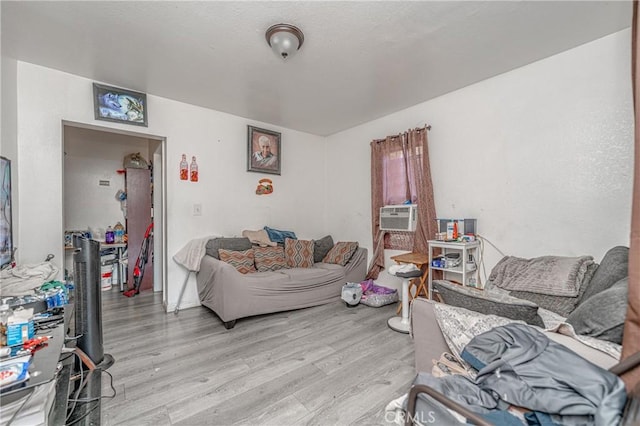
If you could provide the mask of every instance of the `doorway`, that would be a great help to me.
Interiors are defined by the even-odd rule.
[[[63,215],[65,235],[74,232],[90,232],[94,238],[104,239],[107,229],[115,227],[118,222],[129,228],[124,232],[131,233],[131,240],[127,245],[124,267],[116,261],[109,265],[111,252],[116,259],[117,250],[104,250],[101,285],[103,290],[116,292],[133,286],[133,270],[141,250],[141,244],[146,228],[154,220],[153,255],[148,258],[141,287],[142,291],[162,292],[165,300],[166,292],[162,290],[166,281],[165,200],[166,200],[164,167],[166,144],[166,138],[141,133],[68,122],[63,122]],[[127,171],[132,175],[136,172],[146,172],[148,180],[137,189],[141,195],[128,200],[127,187],[133,195],[133,179],[126,180]],[[131,212],[141,198],[147,198],[149,207],[141,208],[147,216],[143,225],[135,225],[131,219]],[[138,163],[139,169],[125,168],[125,156],[139,153],[143,161]],[[73,271],[72,250],[65,250],[64,267],[67,275]],[[138,245],[134,248],[131,244],[136,241]],[[126,164],[131,167],[131,161]]]

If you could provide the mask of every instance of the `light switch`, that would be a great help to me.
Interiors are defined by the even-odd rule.
[[[201,216],[202,214],[202,205],[200,204],[194,204],[193,207],[193,215],[196,216]]]

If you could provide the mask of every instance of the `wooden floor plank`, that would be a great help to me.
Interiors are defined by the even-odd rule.
[[[388,402],[408,391],[415,374],[413,370],[413,345],[410,337],[390,330],[385,323],[395,313],[395,304],[375,309],[363,305],[348,309],[342,301],[310,308],[240,319],[232,330],[226,330],[217,316],[207,308],[199,307],[182,310],[177,316],[163,312],[161,296],[147,291],[128,299],[116,289],[103,293],[103,325],[105,352],[114,356],[116,362],[108,371],[113,375],[117,397],[102,402],[102,419],[104,425],[245,425],[386,424],[383,410]],[[103,394],[111,394],[111,389],[103,381]]]
[[[272,425],[276,426],[285,425],[295,425],[300,424],[300,420],[310,413],[293,395],[289,395],[280,400],[270,404],[267,408],[260,411],[246,419],[233,422],[234,425],[243,426],[252,426],[257,424],[262,425]]]
[[[200,395],[205,394],[213,389],[221,388],[220,383],[225,384],[231,383],[249,371],[248,366],[239,363],[213,371],[211,374],[197,377],[182,378],[178,376],[172,378],[171,383],[164,383],[160,386],[154,385],[149,386],[143,381],[130,389],[126,389],[127,394],[125,402],[107,407],[107,411],[112,413],[113,424],[118,424],[130,418],[138,418],[138,412],[152,412],[158,409],[166,410],[169,405],[175,404],[176,400],[187,399],[196,399]]]
[[[108,424],[117,424],[123,426],[172,426],[171,421],[165,407],[161,407],[146,411],[139,411],[132,413],[132,415],[122,421],[116,421],[115,418],[108,413],[104,415],[102,420]]]
[[[362,421],[360,424],[372,424],[368,420],[379,416],[388,402],[401,395],[394,392],[401,383],[410,383],[415,375],[413,368],[403,364],[399,364],[384,371],[377,369],[375,373],[363,375],[361,379],[331,398],[327,398],[325,403],[316,409],[312,413],[301,420],[301,424],[310,425],[347,425]]]
[[[391,345],[384,346],[381,341],[381,346],[384,350],[379,357],[369,355],[362,358],[357,358],[335,370],[324,379],[312,386],[300,388],[293,394],[312,412],[320,410],[337,399],[353,393],[361,394],[362,399],[369,399],[368,390],[371,383],[389,371],[394,370],[401,366],[413,369],[410,365],[399,362],[387,354],[395,348]]]
[[[322,372],[306,364],[278,376],[267,382],[262,383],[250,389],[227,400],[223,403],[200,411],[196,414],[174,424],[183,425],[200,425],[212,420],[221,425],[228,425],[239,421],[244,422],[255,423],[256,413],[271,411],[274,404],[286,396],[290,396],[289,389],[298,387],[306,382],[313,382],[324,376]],[[258,376],[257,371],[248,376],[251,382],[253,376]],[[171,418],[174,419],[171,407],[168,407]]]

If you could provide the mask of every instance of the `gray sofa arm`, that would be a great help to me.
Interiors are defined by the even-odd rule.
[[[345,282],[351,282],[360,283],[365,279],[367,268],[367,260],[368,252],[366,248],[362,247],[358,247],[358,248],[344,268],[345,276]]]
[[[438,325],[433,308],[433,304],[438,302],[431,301],[423,298],[415,298],[411,305],[411,321],[412,335],[414,342],[416,372],[430,372],[433,366],[432,359],[439,359],[442,353],[450,350]]]

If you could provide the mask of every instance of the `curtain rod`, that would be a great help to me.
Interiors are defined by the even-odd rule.
[[[375,139],[372,141],[378,143],[386,141],[389,138],[396,138],[400,137],[404,133],[400,133],[396,135],[392,135],[382,139]],[[419,132],[425,130],[430,131],[432,127],[431,125],[425,124],[425,126],[421,128],[415,128],[414,130]]]

